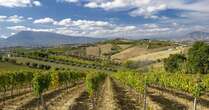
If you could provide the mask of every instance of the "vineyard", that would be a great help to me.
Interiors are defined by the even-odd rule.
[[[133,71],[122,71],[109,75],[108,74],[95,71],[74,71],[66,69],[66,70],[35,71],[20,71],[4,73],[1,73],[0,78],[1,95],[0,99],[1,109],[5,110],[24,109],[44,109],[55,110],[59,109],[64,110],[70,109],[71,110],[96,110],[94,109],[103,110],[112,110],[114,109],[129,110],[127,109],[136,110],[144,109],[149,110],[163,110],[167,109],[172,110],[193,110],[194,106],[198,110],[207,110],[209,107],[208,103],[209,93],[208,95],[209,87],[209,75],[199,76],[179,75],[178,73],[174,74],[168,74],[164,71],[151,71],[146,74],[140,73]],[[203,79],[199,80],[199,77],[206,77]]]
[[[11,52],[11,56],[1,56],[0,59],[1,66],[0,77],[0,110],[143,110],[209,110],[209,74],[207,74],[207,66],[204,68],[193,69],[196,65],[191,65],[192,69],[186,66],[189,61],[190,63],[189,57],[194,57],[194,55],[186,57],[185,59],[183,55],[172,56],[164,60],[164,68],[151,68],[147,71],[139,71],[111,61],[103,59],[94,59],[86,57],[82,57],[71,55],[66,55],[61,52],[57,54],[46,52],[38,52],[36,50],[26,53],[19,53]],[[196,74],[192,73],[194,70]]]

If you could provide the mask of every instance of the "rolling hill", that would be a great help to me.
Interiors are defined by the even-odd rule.
[[[26,47],[47,46],[53,46],[63,44],[77,44],[92,43],[104,40],[105,39],[99,38],[82,37],[70,36],[53,33],[47,32],[40,32],[26,31],[22,31],[6,39],[0,39],[0,47],[7,47],[22,46]]]

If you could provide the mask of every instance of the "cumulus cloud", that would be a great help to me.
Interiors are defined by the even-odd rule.
[[[36,31],[39,32],[37,31],[46,32],[52,32],[55,30],[53,29],[46,29],[42,28],[44,29],[38,28],[32,28],[24,26],[9,26],[11,27],[7,27],[7,29],[15,31],[19,32],[17,31]]]
[[[24,17],[22,16],[14,15],[12,16],[0,16],[0,22],[6,22],[19,23],[23,21],[24,21]]]
[[[54,18],[45,17],[47,18],[44,18],[33,20],[33,28],[32,27],[28,27],[21,25],[19,25],[7,27],[7,29],[15,33],[21,31],[35,31],[54,32],[60,34],[75,36],[79,36],[100,37],[116,37],[137,38],[143,38],[147,37],[171,35],[176,35],[176,33],[183,33],[196,30],[201,28],[195,28],[192,26],[185,25],[178,22],[170,21],[164,24],[158,23],[136,24],[117,24],[113,22],[97,20],[76,19],[76,20],[71,18],[67,18],[59,20],[55,20]],[[11,17],[4,16],[0,16],[0,22],[2,18],[3,19],[6,20]],[[190,15],[186,15],[186,14],[183,16],[192,16]],[[23,17],[17,17],[23,19],[25,18]],[[204,25],[201,29],[205,29]],[[34,27],[38,26],[35,29]],[[194,28],[189,28],[192,27]]]
[[[23,31],[29,29],[27,27],[23,26],[10,26],[12,27],[8,27],[6,28],[12,30],[17,31]]]
[[[56,25],[65,26],[78,27],[84,29],[91,28],[95,27],[93,28],[106,27],[111,27],[112,25],[111,23],[103,21],[99,21],[87,20],[73,20],[69,18],[65,19],[64,19],[60,21],[59,20],[56,24],[55,22]]]
[[[14,7],[21,7],[36,6],[41,6],[41,2],[40,1],[32,0],[0,0],[0,6],[13,8]]]
[[[208,9],[209,1],[207,0],[195,0],[188,2],[187,2],[184,0],[143,0],[85,0],[84,5],[84,7],[93,8],[101,8],[108,11],[113,10],[130,10],[128,11],[129,15],[134,17],[139,16],[144,16],[144,18],[159,19],[163,18],[164,19],[166,17],[157,16],[156,14],[161,11],[168,9],[185,10],[189,11],[200,12],[209,13],[209,7]],[[60,1],[71,3],[81,2],[82,0],[62,0]],[[131,10],[128,9],[133,9]]]
[[[33,23],[38,24],[46,24],[55,23],[57,22],[53,19],[48,17],[44,18],[35,20],[34,21]]]
[[[19,23],[22,22],[24,17],[23,16],[13,15],[14,16],[9,16],[6,21],[15,23]]]
[[[42,4],[38,1],[33,1],[33,4],[36,6],[41,6]]]
[[[15,31],[25,31],[23,30],[32,31],[38,31],[51,32],[55,32],[61,34],[76,36],[81,36],[100,37],[122,37],[124,36],[129,37],[131,36],[136,38],[139,37],[149,35],[154,35],[167,33],[171,31],[172,30],[168,27],[162,27],[156,24],[146,24],[138,26],[132,25],[127,25],[117,24],[111,23],[107,21],[103,21],[85,20],[74,20],[70,18],[63,19],[58,21],[56,21],[52,18],[42,18],[44,19],[35,20],[34,23],[40,23],[47,26],[48,27],[50,26],[51,28],[33,28],[22,26],[15,26],[7,27],[7,29]]]

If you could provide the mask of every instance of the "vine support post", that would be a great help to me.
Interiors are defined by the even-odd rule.
[[[147,110],[147,96],[146,98],[147,94],[147,82],[145,77],[144,90],[144,110]]]
[[[44,99],[42,93],[41,96],[40,94],[41,104],[43,108],[43,110],[47,110],[46,103],[45,105]]]
[[[194,102],[193,106],[193,110],[198,110],[196,109],[197,107],[197,98],[195,96],[194,100],[193,104]]]

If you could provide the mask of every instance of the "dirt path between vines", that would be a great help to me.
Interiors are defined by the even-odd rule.
[[[181,106],[181,109],[179,108],[178,110],[193,110],[193,99],[190,95],[189,97],[187,94],[178,93],[180,92],[171,91],[164,89],[156,87],[150,87],[149,90],[153,92],[158,94],[160,96],[168,99],[172,101],[175,101],[176,103],[172,105],[178,104],[175,106],[178,107],[180,103],[181,104],[185,106]],[[207,103],[207,100],[199,99],[198,102],[197,109],[200,110],[209,110],[209,108],[207,107],[209,103]]]
[[[162,106],[162,110],[188,110],[187,106],[179,102],[168,97],[164,95],[161,95],[159,92],[149,89],[148,92],[150,99],[151,100],[155,102],[160,105],[161,108]]]
[[[72,89],[73,88],[77,87],[78,86],[83,84],[81,83],[79,83],[75,85],[71,85],[68,87],[63,87],[59,89],[55,90],[50,90],[44,93],[43,97],[47,107],[53,104],[58,100],[66,93],[67,93],[67,91]],[[33,95],[29,97],[25,97],[24,99],[20,100],[18,100],[22,103],[18,106],[16,106],[16,109],[20,110],[24,109],[22,110],[36,110],[38,109],[40,105],[37,104],[38,99],[33,93]]]
[[[140,104],[137,102],[136,97],[134,97],[132,96],[130,91],[118,82],[114,80],[113,81],[113,88],[115,91],[116,96],[115,99],[117,99],[117,102],[119,106],[120,110],[141,110]]]
[[[98,107],[97,106],[98,110],[119,110],[118,106],[115,100],[114,99],[114,93],[111,80],[110,77],[107,77],[107,78],[104,85],[103,89],[102,100]]]
[[[76,86],[72,88],[69,89],[71,90],[66,91],[61,95],[60,96],[60,97],[53,101],[48,107],[49,110],[69,110],[69,107],[72,105],[76,98],[78,98],[83,91],[84,93],[85,87],[85,85],[83,84]]]

